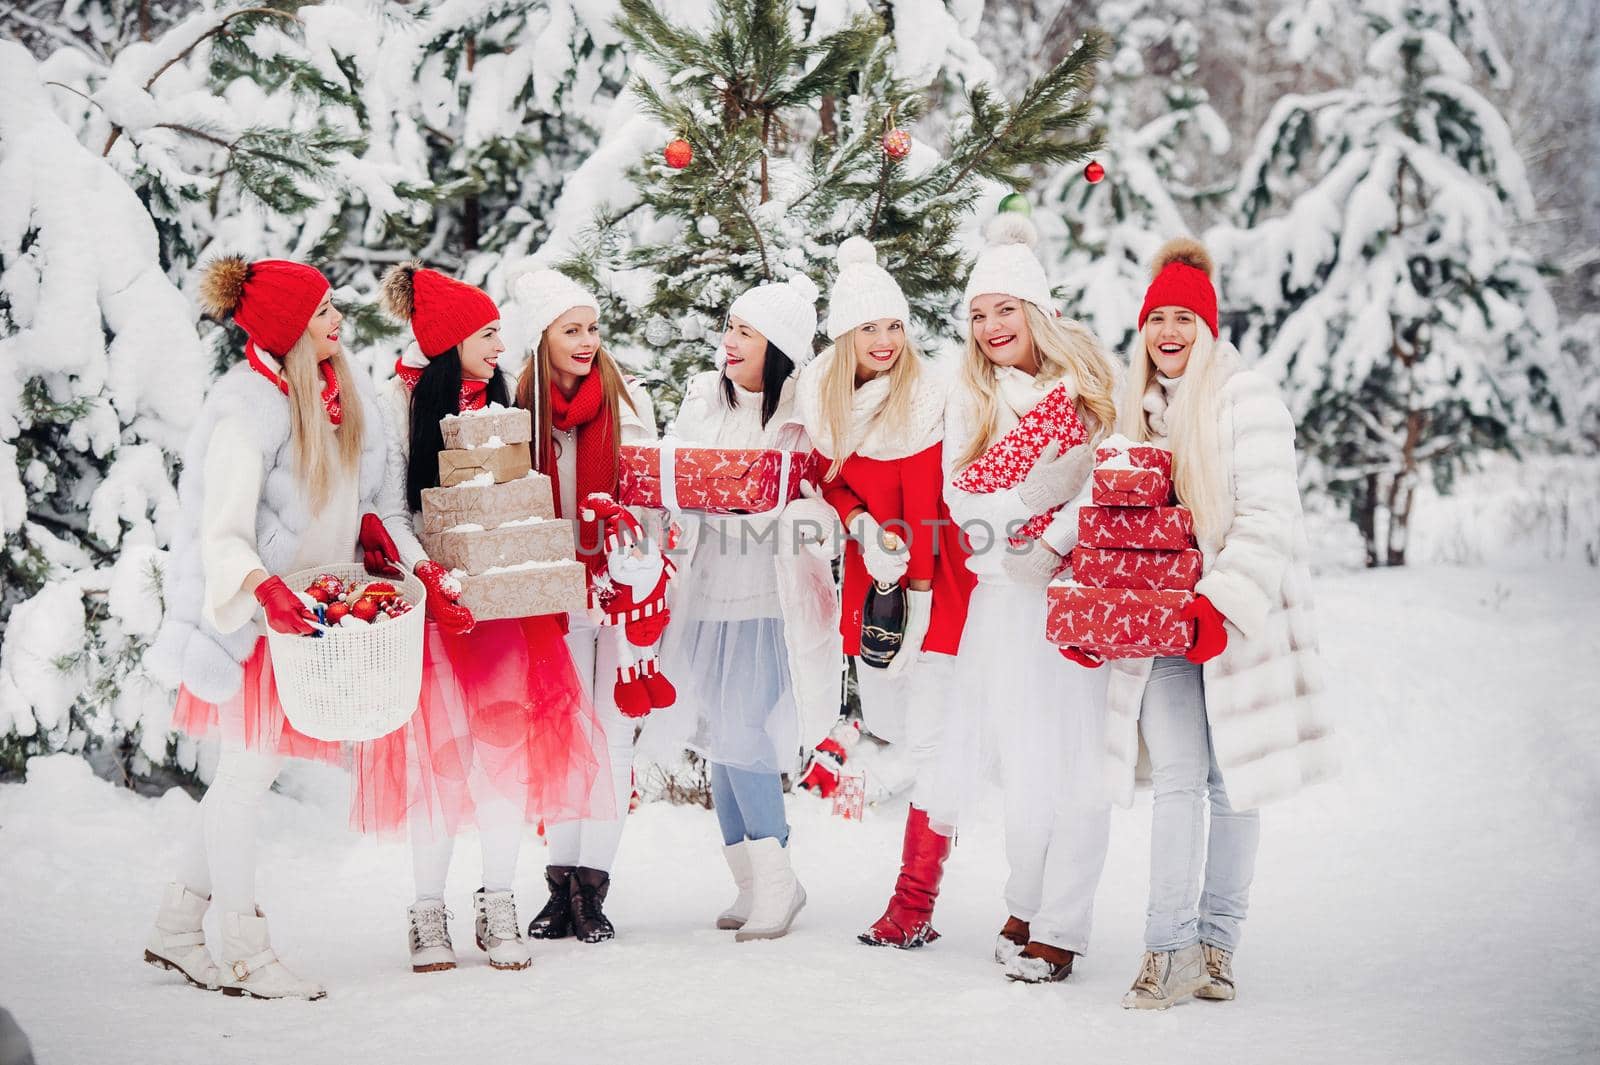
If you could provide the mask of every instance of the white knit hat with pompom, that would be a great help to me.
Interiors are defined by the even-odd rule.
[[[600,310],[598,301],[593,294],[564,274],[552,269],[541,268],[513,272],[508,284],[509,291],[524,316],[525,324],[531,331],[535,342],[549,326],[569,311],[579,307],[586,307],[598,314]]]
[[[1044,268],[1033,251],[1037,238],[1037,231],[1029,219],[1018,213],[999,213],[984,226],[985,246],[978,257],[966,287],[964,300],[969,309],[974,298],[986,294],[1007,295],[1033,303],[1042,311],[1051,315],[1056,309]]]
[[[797,368],[809,362],[814,354],[814,340],[817,328],[816,302],[819,292],[815,283],[803,274],[794,274],[783,281],[761,284],[748,290],[733,303],[728,314],[743,319],[766,337],[768,341],[790,358]]]
[[[875,246],[863,237],[855,236],[843,241],[837,252],[839,271],[830,292],[827,333],[830,340],[836,339],[852,329],[867,322],[885,319],[898,319],[910,327],[910,309],[903,292],[888,272],[878,265]]]

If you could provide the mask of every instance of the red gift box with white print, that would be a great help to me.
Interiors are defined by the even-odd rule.
[[[1049,443],[1057,442],[1061,452],[1087,442],[1088,437],[1065,383],[1054,387],[1026,414],[1021,417],[1018,424],[988,448],[956,477],[953,483],[957,489],[972,494],[987,494],[1012,488],[1023,481]],[[1048,526],[1058,508],[1032,517],[1010,538],[1014,544],[1037,538]]]
[[[1132,658],[1185,654],[1193,644],[1194,622],[1181,618],[1181,612],[1193,600],[1193,593],[1185,591],[1117,588],[1095,588],[1066,582],[1050,585],[1046,635],[1054,643],[1094,652],[1109,658]]]
[[[1092,587],[1161,590],[1194,590],[1201,576],[1203,556],[1198,549],[1191,548],[1179,551],[1080,547],[1071,552],[1072,579],[1079,584]]]
[[[1088,506],[1079,510],[1079,544],[1084,547],[1105,548],[1132,548],[1182,551],[1193,544],[1193,525],[1191,511],[1180,506],[1140,507],[1108,507]]]
[[[819,481],[822,461],[816,452],[698,447],[676,447],[667,442],[649,445],[623,445],[620,449],[620,478],[617,500],[627,506],[701,511],[724,514],[757,514],[772,511],[798,497],[801,480]],[[663,491],[664,474],[668,491]]]
[[[1095,456],[1097,468],[1139,468],[1155,470],[1170,480],[1173,472],[1172,453],[1168,448],[1157,444],[1135,442],[1119,434],[1106,438],[1096,446]]]
[[[1092,501],[1095,505],[1113,507],[1151,507],[1167,505],[1172,501],[1173,489],[1171,479],[1158,470],[1138,467],[1117,468],[1102,466],[1092,472]]]

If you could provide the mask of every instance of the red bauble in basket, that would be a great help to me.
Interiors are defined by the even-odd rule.
[[[688,141],[677,137],[666,146],[664,153],[665,161],[669,167],[679,170],[686,168],[691,162],[693,158],[693,149]]]

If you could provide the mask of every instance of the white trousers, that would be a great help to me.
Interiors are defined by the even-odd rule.
[[[617,854],[633,788],[634,745],[638,722],[622,715],[616,706],[613,693],[619,659],[617,634],[612,628],[596,626],[580,615],[569,615],[571,622],[566,640],[577,674],[593,704],[609,756],[612,818],[606,819],[585,819],[546,825],[549,865],[585,867],[610,872]],[[606,809],[605,797],[597,791],[590,796],[590,809]],[[597,778],[594,788],[603,790],[608,784]]]
[[[467,783],[473,800],[479,838],[482,868],[481,887],[490,892],[513,890],[515,873],[525,826],[520,810],[488,785],[480,767],[475,767]],[[418,815],[409,820],[416,899],[442,899],[455,845],[455,837],[437,830],[429,817]]]
[[[246,748],[240,740],[224,738],[215,775],[199,805],[199,815],[180,859],[179,880],[198,895],[209,896],[222,913],[254,914],[256,903],[255,893],[257,810],[282,768],[283,757]]]
[[[883,670],[867,666],[856,660],[857,686],[865,727],[879,738],[904,751],[914,775],[910,803],[927,811],[934,800],[934,767],[943,741],[955,666],[955,656],[925,651],[901,676],[891,677]],[[953,825],[935,825],[947,835],[953,833]]]

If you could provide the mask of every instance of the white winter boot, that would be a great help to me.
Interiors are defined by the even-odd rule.
[[[1145,1009],[1164,1009],[1189,996],[1209,982],[1201,946],[1195,943],[1175,951],[1145,952],[1139,975],[1121,1001],[1124,1008]]]
[[[269,942],[267,920],[258,910],[255,914],[225,913],[222,922],[222,978],[219,984],[223,994],[236,997],[249,996],[260,999],[300,998],[313,1001],[323,998],[327,992],[320,985],[297,977],[277,957]]]
[[[746,924],[751,911],[753,875],[747,842],[724,846],[724,855],[737,887],[737,896],[733,903],[719,915],[716,921],[716,928],[726,930],[737,930]]]
[[[1232,952],[1209,944],[1201,944],[1208,980],[1206,984],[1195,992],[1196,998],[1214,1001],[1231,1001],[1235,998],[1236,990],[1231,966]]]
[[[204,915],[209,906],[209,899],[198,895],[183,885],[175,882],[166,885],[161,905],[144,953],[144,961],[153,966],[179,972],[191,985],[208,990],[217,990],[221,974],[206,947],[202,923]]]
[[[413,972],[422,973],[452,970],[457,966],[447,922],[451,915],[440,899],[421,899],[408,909],[410,954]]]
[[[522,936],[513,891],[488,892],[480,888],[474,895],[476,943],[479,948],[487,953],[491,967],[504,970],[523,970],[531,965],[531,954]]]
[[[789,852],[775,837],[750,841],[745,844],[752,871],[752,904],[747,920],[735,935],[736,942],[779,938],[787,934],[795,917],[806,902],[806,896],[792,869]]]

